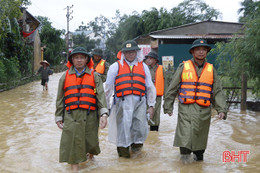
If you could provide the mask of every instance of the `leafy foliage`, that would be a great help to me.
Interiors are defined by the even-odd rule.
[[[95,41],[96,40],[92,40],[87,36],[86,36],[82,33],[78,35],[73,35],[73,38],[74,48],[77,47],[83,47],[89,52],[97,46],[100,41],[101,40]]]
[[[51,23],[47,17],[39,16],[37,16],[37,19],[41,22],[40,37],[42,44],[46,46],[46,48],[44,48],[44,59],[47,60],[50,64],[55,65],[60,64],[60,62],[64,61],[65,58],[62,52],[65,51],[65,42],[61,37],[65,32],[65,30],[58,30],[52,27],[51,24]]]
[[[112,54],[116,55],[117,51],[121,50],[122,43],[127,40],[136,38],[137,36],[149,34],[150,32],[167,28],[181,25],[199,21],[216,19],[220,16],[220,12],[215,9],[210,7],[202,1],[198,0],[185,0],[177,6],[172,8],[169,12],[166,9],[162,8],[159,10],[153,7],[150,11],[145,10],[140,14],[134,11],[131,16],[126,15],[120,16],[119,10],[116,13],[116,17],[118,24],[116,28],[114,28],[113,32],[106,40],[106,45],[107,49],[113,52]]]
[[[225,72],[225,76],[229,77],[232,82],[235,86],[240,86],[241,76],[244,72],[252,82],[250,82],[254,89],[254,93],[260,93],[260,43],[260,34],[259,30],[260,26],[260,4],[252,2],[253,4],[247,5],[251,7],[254,6],[255,10],[253,16],[247,16],[241,19],[247,19],[246,22],[244,32],[244,36],[232,39],[229,43],[226,44],[222,43],[218,43],[216,48],[214,51],[219,53],[217,57],[217,61],[219,65],[220,69],[219,70]],[[243,1],[247,3],[247,0]],[[246,12],[245,15],[249,15]]]

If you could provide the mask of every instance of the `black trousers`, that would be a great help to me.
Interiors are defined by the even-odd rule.
[[[150,126],[150,131],[158,131],[159,130],[159,126]]]
[[[193,152],[196,156],[196,160],[198,161],[202,161],[203,159],[203,155],[205,151],[206,150],[201,150],[193,151],[189,149],[184,147],[180,147],[180,153],[183,154],[191,154]]]

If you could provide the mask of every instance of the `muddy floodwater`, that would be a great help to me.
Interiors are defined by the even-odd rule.
[[[116,151],[116,146],[108,142],[107,138],[108,134],[108,127],[99,131],[101,154],[95,157],[94,161],[85,162],[80,164],[80,172],[104,173],[117,173],[121,172],[126,173],[162,173],[166,172],[173,173],[213,172],[227,172],[244,173],[242,172],[255,173],[260,172],[260,112],[246,111],[242,113],[239,109],[233,108],[229,111],[227,121],[218,120],[214,111],[212,116],[208,142],[208,146],[205,152],[203,162],[196,162],[189,164],[183,164],[180,160],[179,149],[173,146],[173,140],[176,127],[177,117],[177,104],[174,104],[174,115],[171,117],[161,113],[161,123],[159,132],[150,132],[148,137],[144,144],[143,151],[129,159],[119,158]],[[62,73],[57,73],[50,76],[49,87],[49,91],[43,91],[40,81],[36,81],[16,88],[11,90],[0,93],[0,173],[39,173],[70,172],[70,166],[65,163],[58,163],[59,146],[61,131],[56,125],[54,121],[55,105],[58,83]],[[238,151],[245,151],[249,152],[245,162],[242,157],[241,163],[237,158],[234,162],[223,162],[223,151],[233,151],[238,155]]]

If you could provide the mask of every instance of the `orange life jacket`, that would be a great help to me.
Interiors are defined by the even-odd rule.
[[[156,70],[155,77],[155,85],[157,96],[163,96],[164,92],[164,81],[163,70],[163,66],[161,65],[156,65],[158,66]]]
[[[85,73],[81,78],[76,76],[76,74],[71,74],[71,75],[67,72],[70,70],[67,70],[65,79],[64,88],[65,93],[64,94],[65,106],[67,111],[68,111],[79,108],[90,110],[95,110],[96,108],[96,96],[95,92],[96,88],[94,78],[94,70],[92,70],[90,74]]]
[[[95,71],[101,74],[104,74],[105,70],[105,60],[101,59],[95,68]]]
[[[189,61],[184,61],[184,66],[181,78],[182,80],[180,87],[179,94],[179,100],[181,103],[188,104],[196,103],[202,106],[208,107],[211,103],[211,99],[213,80],[213,65],[209,63],[206,62],[204,66],[199,79],[195,68],[194,65],[191,60],[187,60]]]
[[[119,97],[123,97],[127,95],[133,94],[135,95],[144,96],[146,91],[145,82],[145,73],[144,68],[142,62],[138,62],[138,65],[136,66],[134,65],[132,69],[129,66],[124,60],[123,63],[123,67],[120,62],[119,60],[118,62],[119,68],[117,76],[116,75],[115,86],[116,96]]]

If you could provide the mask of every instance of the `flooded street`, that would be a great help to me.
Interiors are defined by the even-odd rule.
[[[119,158],[116,151],[116,146],[108,142],[107,138],[108,134],[108,127],[100,131],[100,142],[101,154],[95,156],[95,160],[80,164],[80,172],[90,172],[97,173],[101,172],[112,173],[117,173],[122,172],[126,173],[139,172],[149,173],[166,172],[190,173],[197,172],[234,172],[238,173],[246,172],[251,173],[256,172],[260,172],[260,112],[256,112],[250,111],[242,112],[238,109],[231,109],[228,115],[228,119],[225,121],[218,120],[215,115],[212,117],[207,149],[205,153],[203,162],[196,162],[189,164],[184,164],[180,162],[179,149],[173,146],[173,142],[177,119],[177,104],[175,104],[174,115],[170,117],[161,113],[161,123],[159,132],[150,132],[142,151],[139,155],[135,155],[130,159]],[[70,166],[65,163],[58,163],[59,146],[61,131],[56,125],[54,121],[55,105],[58,83],[58,81],[62,73],[57,73],[50,76],[49,87],[49,91],[43,91],[39,80],[11,90],[0,93],[0,173],[7,173],[24,172],[33,173],[70,172]],[[250,153],[247,157],[247,162],[237,162],[223,162],[222,155],[224,151],[236,151],[249,151]]]

